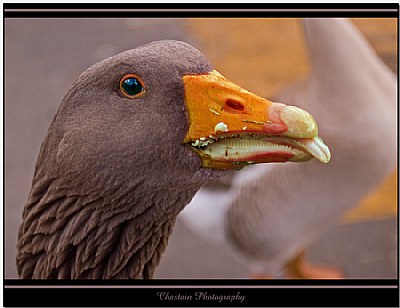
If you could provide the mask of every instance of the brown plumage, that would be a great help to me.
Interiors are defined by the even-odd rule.
[[[208,73],[213,68],[199,51],[184,43],[166,41],[161,43],[155,43],[114,56],[91,67],[78,78],[66,95],[51,125],[41,148],[36,165],[31,191],[23,213],[23,221],[19,233],[17,263],[20,278],[116,278],[151,277],[165,247],[177,214],[190,199],[205,180],[220,171],[201,168],[197,156],[188,148],[181,146],[188,124],[182,102],[184,93],[180,78],[184,74]],[[135,101],[123,98],[116,91],[121,76],[132,71],[146,78],[147,96]]]

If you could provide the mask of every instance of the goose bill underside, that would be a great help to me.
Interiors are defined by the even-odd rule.
[[[183,77],[185,88],[185,99],[190,125],[184,140],[184,144],[190,147],[201,159],[203,167],[218,169],[236,169],[248,164],[291,161],[296,162],[306,161],[315,158],[324,163],[330,161],[330,154],[329,149],[318,136],[318,128],[312,116],[305,111],[299,108],[269,101],[245,90],[225,78],[215,70],[207,74],[199,75],[188,75]]]

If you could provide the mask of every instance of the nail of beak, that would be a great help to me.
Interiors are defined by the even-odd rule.
[[[318,135],[318,128],[316,123],[313,117],[307,112],[297,107],[293,106],[289,106],[283,105],[280,111],[280,120],[286,125],[288,129],[285,135],[290,137],[303,138],[312,138]]]

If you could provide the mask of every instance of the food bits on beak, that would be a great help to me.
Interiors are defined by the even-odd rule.
[[[214,132],[217,133],[219,131],[223,132],[227,132],[229,131],[228,126],[229,125],[227,125],[223,122],[219,122],[214,128]]]

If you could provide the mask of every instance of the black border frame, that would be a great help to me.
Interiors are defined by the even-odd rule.
[[[3,278],[3,306],[43,307],[48,306],[92,306],[102,307],[116,306],[120,307],[131,306],[242,306],[250,307],[271,306],[297,306],[320,307],[325,306],[399,307],[399,279],[369,280],[354,279],[338,280],[260,280],[238,279],[233,280],[215,279],[210,280],[204,279],[165,279],[118,281],[87,281],[21,280],[7,279]],[[228,4],[150,4],[146,3],[132,4],[111,3],[93,4],[86,3],[74,4],[64,4],[3,3],[3,64],[5,64],[5,18],[133,18],[137,17],[144,18],[180,18],[217,17],[221,18],[298,17],[384,17],[399,18],[399,5],[395,3],[369,4],[324,4],[320,3],[310,4]],[[205,292],[222,296],[239,294],[245,296],[245,301],[220,301],[216,300],[202,301],[196,300],[195,292]],[[167,292],[172,296],[180,294],[192,295],[192,299],[180,300],[163,300],[158,292]],[[3,204],[5,204],[5,171],[3,177]],[[5,241],[5,224],[3,224],[3,244]],[[3,131],[5,132],[5,118],[3,114]],[[5,150],[3,150],[3,165],[5,165]],[[3,271],[5,274],[5,264],[3,260]],[[3,90],[6,81],[3,77]],[[396,276],[399,277],[399,265]],[[397,31],[400,24],[397,20]],[[58,300],[63,299],[62,305]]]

